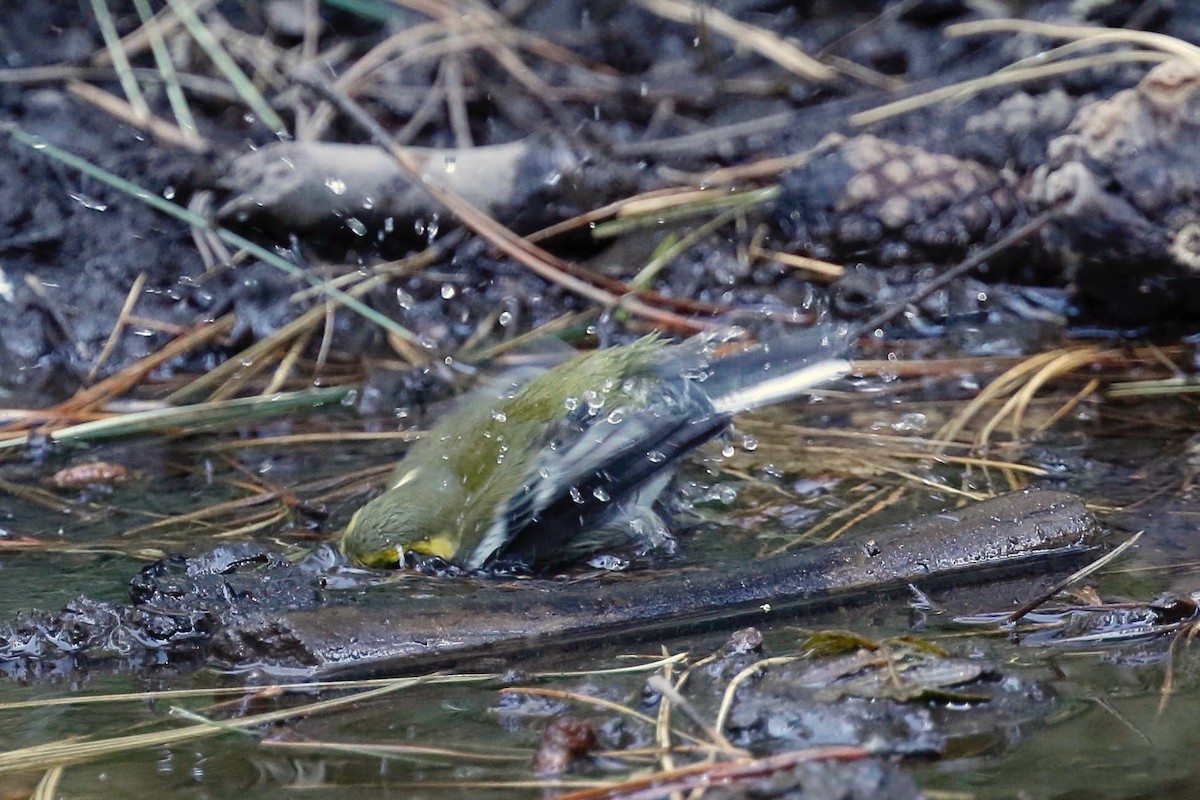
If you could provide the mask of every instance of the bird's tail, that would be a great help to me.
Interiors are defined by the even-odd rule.
[[[848,356],[854,341],[849,329],[844,327],[824,326],[768,339],[736,352],[725,354],[729,342],[712,337],[706,340],[693,339],[680,345],[678,357],[670,359],[668,369],[696,372],[695,377],[718,412],[733,414],[785,401],[839,377],[849,370]]]

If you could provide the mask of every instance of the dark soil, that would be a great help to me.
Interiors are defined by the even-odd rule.
[[[748,211],[748,224],[701,240],[660,274],[656,288],[664,295],[718,304],[730,319],[864,317],[1048,206],[1064,210],[1037,235],[921,305],[922,329],[1036,314],[1119,328],[1189,327],[1200,299],[1194,275],[1197,177],[1188,150],[1197,136],[1200,77],[1177,62],[1147,74],[1145,64],[1129,63],[1078,72],[929,108],[873,125],[868,135],[846,123],[847,114],[880,104],[892,96],[845,75],[823,86],[797,79],[761,57],[635,6],[580,1],[522,4],[511,24],[573,52],[581,62],[524,55],[533,75],[553,90],[538,95],[478,49],[460,58],[467,128],[456,131],[443,107],[405,129],[439,72],[436,58],[396,67],[362,101],[388,131],[402,131],[408,143],[453,152],[468,131],[473,145],[503,145],[531,137],[540,160],[524,163],[494,213],[523,233],[641,191],[679,184],[681,176],[806,150],[833,132],[848,136],[806,164],[777,175],[784,192],[774,204]],[[148,276],[131,324],[101,369],[103,375],[157,349],[175,331],[235,310],[238,326],[229,341],[171,362],[168,371],[201,371],[295,317],[301,307],[285,300],[296,284],[264,265],[204,263],[185,227],[10,140],[0,147],[0,252],[3,256],[0,363],[3,385],[30,403],[70,394],[93,366],[137,274]],[[213,209],[253,187],[229,191],[232,159],[274,138],[237,109],[223,83],[193,91],[193,112],[215,150],[202,156],[157,142],[68,93],[61,78],[32,76],[1,84],[0,117],[182,204],[202,198]],[[921,2],[875,19],[875,3],[810,7],[758,0],[723,4],[733,16],[791,37],[808,51],[834,54],[923,89],[989,73],[1042,47],[1044,41],[1027,35],[945,39],[942,26],[975,18],[967,3]],[[589,304],[468,237],[453,241],[436,265],[374,292],[368,301],[414,330],[437,352],[452,353],[483,326],[484,341],[507,337]],[[247,232],[313,263],[370,264],[445,237],[456,223],[433,203],[361,235],[342,212],[330,211],[327,226],[290,225],[262,207]],[[0,57],[13,69],[65,63],[105,90],[120,92],[107,69],[86,64],[104,45],[78,4],[14,2],[0,16]],[[405,10],[383,27],[322,5],[320,46],[349,54],[327,65],[335,74],[388,34],[426,20]],[[280,0],[263,8],[218,2],[216,14],[291,59],[297,46],[298,1]],[[614,245],[574,233],[543,244],[619,279],[629,279],[656,239],[632,234]],[[1135,26],[1200,41],[1200,14],[1188,4],[1096,4],[1093,22]],[[738,255],[757,230],[768,247],[856,265],[830,290],[768,260],[749,265]],[[387,353],[380,334],[352,314],[340,313],[330,356],[354,362],[363,353]],[[316,102],[310,91],[276,81],[268,87],[285,117]],[[335,141],[367,143],[365,132],[338,117],[325,135]],[[1062,0],[1030,9],[1037,19],[1064,19],[1075,5]],[[121,33],[137,26],[131,6],[112,4]],[[146,82],[154,112],[169,116],[159,83]],[[553,151],[565,166],[548,182],[544,154]],[[190,71],[216,75],[198,54]],[[153,66],[146,53],[134,65]]]

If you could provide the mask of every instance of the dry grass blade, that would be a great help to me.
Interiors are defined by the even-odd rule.
[[[92,383],[100,367],[105,363],[117,344],[147,280],[147,273],[143,270],[138,275],[130,289],[114,324],[104,344],[98,357],[89,370],[85,382]]]
[[[825,537],[824,541],[828,543],[837,540],[844,533],[860,523],[900,501],[907,492],[906,487],[901,486],[893,489],[885,496],[879,498],[868,507],[852,517]],[[914,476],[907,476],[918,482],[923,480]]]
[[[170,360],[227,333],[232,327],[234,319],[231,313],[211,323],[201,325],[178,337],[156,352],[126,367],[117,373],[86,389],[82,389],[69,399],[41,412],[36,416],[31,416],[5,427],[4,430],[19,429],[35,423],[49,424],[59,419],[72,420],[96,411],[100,406],[123,394],[135,386],[151,372]]]
[[[819,534],[838,521],[850,517],[861,516],[861,512],[884,500],[894,489],[890,487],[885,487],[876,490],[845,508],[828,515],[807,529],[801,534],[789,538],[777,547],[759,552],[757,558],[763,558],[772,557],[783,553],[796,546],[815,539]]]
[[[392,469],[391,465],[384,464],[284,489],[265,490],[258,486],[237,485],[252,492],[249,496],[214,504],[197,510],[167,517],[123,531],[120,537],[130,537],[170,528],[197,526],[205,528],[223,528],[225,537],[252,528],[262,528],[264,519],[284,518],[299,502],[299,497],[321,493],[309,498],[311,502],[325,502],[341,498],[368,485],[380,482]],[[234,523],[242,526],[236,531],[227,530]],[[270,503],[272,507],[264,511],[259,508]],[[222,449],[214,446],[210,451]]]
[[[1037,354],[1013,366],[989,383],[965,408],[938,431],[935,438],[944,442],[957,441],[964,428],[989,404],[997,401],[1026,381],[1029,375],[1034,374],[1047,364],[1053,361],[1061,355],[1061,351],[1052,351]]]
[[[1011,613],[1004,621],[1008,624],[1012,624],[1018,621],[1059,592],[1068,587],[1094,573],[1119,557],[1138,542],[1145,531],[1140,531],[1105,555],[1073,573],[1057,583],[1049,589]]]
[[[764,249],[757,245],[750,247],[749,255],[753,258],[776,262],[795,269],[804,271],[810,279],[821,281],[833,282],[841,278],[845,272],[845,266],[808,257],[777,251]]]
[[[804,79],[819,82],[829,82],[836,78],[836,71],[813,58],[772,31],[739,21],[712,7],[683,0],[638,0],[639,5],[654,14],[676,22],[701,25],[774,62],[783,68]]]
[[[423,678],[396,679],[391,684],[359,692],[346,697],[320,701],[297,707],[224,721],[219,728],[208,722],[170,730],[97,739],[69,739],[0,753],[0,775],[50,768],[97,759],[138,749],[168,747],[211,737],[233,729],[241,730],[294,718],[329,712],[390,694],[423,683]]]
[[[966,467],[1011,469],[1021,473],[1036,477],[1045,477],[1048,473],[1044,468],[1016,462],[973,456],[953,456],[939,455],[935,458],[927,452],[905,452],[894,449],[879,452],[880,456],[886,459],[935,461],[940,464],[952,464]],[[863,458],[862,451],[843,447],[809,445],[804,448],[805,453],[836,455],[845,458]],[[922,445],[929,441],[919,439],[914,442]],[[895,437],[901,440],[905,437]]]
[[[1064,403],[1044,421],[1034,429],[1033,435],[1038,436],[1055,425],[1069,414],[1082,402],[1096,393],[1101,384],[1100,378],[1091,378],[1086,385]]]
[[[1121,398],[1195,394],[1200,392],[1200,383],[1196,383],[1194,379],[1189,377],[1179,377],[1174,378],[1155,380],[1131,381],[1115,383],[1107,387],[1104,395],[1110,398]]]
[[[944,32],[949,38],[1012,32],[1033,34],[1053,38],[1083,41],[1096,45],[1113,43],[1145,46],[1183,59],[1200,69],[1200,47],[1169,35],[1144,31],[1098,27],[1065,25],[1016,19],[990,19],[947,26]]]
[[[513,762],[528,763],[533,755],[529,750],[503,749],[495,748],[488,750],[454,749],[431,746],[317,741],[284,741],[268,739],[261,742],[262,747],[288,753],[333,752],[385,758],[427,758],[449,759],[456,765],[463,762]]]
[[[659,765],[661,769],[667,770],[675,768],[671,737],[671,722],[672,700],[669,695],[663,695],[660,699],[657,710],[655,732],[655,741],[660,752]],[[661,678],[669,684],[674,671],[674,664],[665,664],[661,672],[652,677]],[[664,645],[663,652],[667,652]]]
[[[724,729],[736,695],[737,688],[745,681],[757,673],[771,666],[788,664],[798,660],[798,656],[782,656],[762,659],[748,666],[736,674],[727,685],[723,695],[714,726],[719,732]]]
[[[669,700],[672,706],[678,709],[691,719],[720,750],[732,755],[746,755],[743,749],[734,747],[725,736],[720,728],[704,720],[692,705],[670,681],[667,677],[660,675],[654,675],[647,679],[647,685],[661,694],[664,700]],[[660,739],[660,745],[669,746],[669,741]]]
[[[1023,68],[1010,68],[979,78],[964,81],[924,93],[889,103],[851,115],[847,121],[854,126],[865,126],[941,102],[964,99],[985,90],[1035,81],[1083,70],[1129,62],[1159,63],[1170,57],[1158,52],[1133,51],[1111,53],[1065,60],[1055,63]]]
[[[780,195],[779,186],[769,186],[765,188],[733,191],[723,189],[711,190],[691,190],[673,195],[646,199],[631,199],[619,205],[614,219],[594,226],[591,231],[592,238],[600,240],[612,238],[640,229],[661,227],[665,222],[672,222],[728,208],[739,209],[771,202]]]
[[[554,224],[525,236],[526,241],[534,243],[586,228],[590,229],[596,224],[622,215],[623,209],[636,202],[666,198],[663,202],[671,203],[670,198],[690,198],[698,191],[706,194],[712,190],[700,189],[663,188],[651,190],[641,194],[615,201]]]
[[[46,771],[38,783],[33,794],[30,796],[30,800],[55,800],[58,796],[58,786],[62,778],[63,770],[62,766],[55,766]]]
[[[91,84],[72,79],[67,81],[66,88],[71,95],[92,105],[135,128],[148,131],[159,141],[169,145],[188,149],[194,152],[204,152],[207,145],[203,142],[194,142],[176,126],[155,116],[139,117],[128,102]]]
[[[1082,367],[1118,354],[1093,346],[1062,349],[1039,354],[1006,373],[978,396],[976,400],[992,401],[1011,389],[1012,393],[997,412],[984,424],[975,439],[976,446],[982,448],[989,446],[993,433],[1005,418],[1011,418],[1011,437],[1013,441],[1019,440],[1021,424],[1027,410],[1035,395],[1046,383],[1069,374]],[[949,425],[946,438],[957,435],[969,419],[969,413],[974,413],[983,407],[972,403],[955,422],[959,426]]]
[[[1019,439],[1022,421],[1029,406],[1039,389],[1049,381],[1062,377],[1105,357],[1115,354],[1105,352],[1096,347],[1084,347],[1063,354],[1048,364],[1028,381],[1013,397],[1015,402],[1011,412],[1011,435],[1014,440]]]
[[[333,690],[342,691],[393,686],[397,678],[376,678],[350,681],[317,681],[257,686],[213,687],[198,689],[153,690],[95,695],[74,695],[0,704],[0,711],[6,711],[40,707],[124,703],[144,703],[149,700],[175,700],[191,698],[242,697],[259,694],[268,696],[290,692],[308,694],[317,690]],[[499,673],[466,673],[445,675],[434,673],[403,680],[416,680],[425,685],[458,685],[488,682],[500,677]]]
[[[353,431],[287,434],[258,437],[254,439],[219,442],[207,445],[202,448],[205,452],[215,453],[233,450],[239,451],[250,449],[278,447],[300,447],[333,443],[372,442],[382,442],[395,441],[407,443],[420,439],[421,433],[417,431],[408,430],[404,431],[362,432]]]

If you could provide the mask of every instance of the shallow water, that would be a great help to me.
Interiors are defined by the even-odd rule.
[[[651,744],[652,730],[613,711],[564,700],[519,701],[497,690],[503,685],[548,687],[595,695],[654,714],[643,692],[649,672],[534,680],[532,673],[601,670],[647,663],[666,654],[690,653],[693,661],[718,649],[728,631],[648,645],[578,651],[480,668],[516,671],[491,682],[414,686],[353,706],[255,727],[251,735],[227,730],[171,746],[134,747],[66,767],[57,788],[61,797],[294,797],[342,797],[348,788],[365,797],[539,796],[529,764],[547,719],[564,711],[597,722],[603,743]],[[1169,639],[1069,647],[1030,645],[951,621],[956,612],[1007,609],[1035,591],[1029,583],[986,594],[962,590],[933,596],[945,613],[917,613],[904,598],[764,627],[766,656],[796,654],[805,629],[845,628],[875,640],[907,632],[934,641],[954,655],[987,659],[1038,701],[1002,712],[986,703],[933,709],[934,723],[952,731],[942,757],[907,760],[921,787],[951,796],[1039,798],[1185,796],[1194,782],[1200,688],[1195,648],[1180,640],[1173,657],[1172,692],[1161,708]],[[28,488],[69,462],[85,459],[119,460],[139,474],[111,490],[58,491],[59,508],[7,493],[0,502],[10,543],[32,536],[40,545],[0,553],[0,617],[31,607],[54,609],[78,595],[119,602],[130,576],[160,552],[200,553],[249,520],[254,508],[201,525],[177,523],[127,534],[140,525],[246,495],[246,486],[290,487],[390,460],[404,447],[396,442],[209,449],[254,432],[242,431],[176,441],[119,444],[56,454],[41,464],[16,459],[0,466],[4,479]],[[800,525],[826,519],[817,542],[875,505],[871,526],[951,504],[956,489],[1005,489],[1004,471],[898,459],[895,441],[851,442],[796,434],[794,424],[895,435],[930,435],[957,406],[910,397],[904,402],[835,398],[744,421],[729,459],[714,449],[686,466],[682,492],[695,507],[674,563],[701,566],[717,558],[778,550]],[[1119,539],[1144,528],[1141,544],[1094,580],[1101,598],[1149,602],[1163,590],[1188,595],[1200,557],[1189,445],[1198,420],[1192,403],[1172,400],[1083,406],[1023,451],[1022,463],[1045,466],[1053,475],[1033,482],[1076,491],[1103,510]],[[101,738],[183,728],[197,721],[170,717],[174,705],[224,720],[344,696],[331,690],[294,692],[283,698],[236,698],[233,706],[213,711],[216,695],[148,700],[143,696],[94,705],[58,704],[91,695],[261,684],[263,675],[227,675],[171,663],[135,673],[114,662],[82,669],[66,660],[36,679],[15,663],[0,684],[0,704],[35,702],[33,706],[0,708],[0,748],[11,750],[87,735]],[[349,491],[325,501],[330,518],[322,523],[298,513],[230,538],[262,538],[299,553],[341,523],[365,494]],[[261,430],[275,434],[365,427],[348,411]],[[48,763],[26,754],[35,769],[0,773],[6,797],[33,790]],[[628,764],[600,758],[564,781],[613,780],[627,774]],[[704,714],[720,700],[698,676],[691,699]],[[373,744],[447,749],[452,752],[361,752]],[[321,742],[353,744],[360,752],[300,749]],[[945,487],[936,489],[878,467],[887,465]],[[781,738],[767,749],[788,749]],[[698,732],[677,718],[679,730]]]

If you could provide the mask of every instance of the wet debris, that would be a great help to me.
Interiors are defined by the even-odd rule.
[[[1200,190],[1200,166],[1195,158],[1195,143],[1200,135],[1200,67],[1178,60],[1157,65],[1134,87],[1080,108],[1067,133],[1050,142],[1048,162],[1034,172],[1029,193],[1036,203],[1062,205],[1063,215],[1046,234],[1046,243],[1053,256],[1060,260],[1080,302],[1097,317],[1123,322],[1143,321],[1154,315],[1195,315],[1200,309],[1200,211],[1195,203]]]
[[[533,760],[533,770],[538,775],[559,775],[567,772],[573,762],[589,755],[596,746],[597,736],[595,726],[591,721],[570,716],[560,716],[551,720],[545,728],[537,751]]]
[[[724,732],[736,746],[775,752],[782,748],[868,742],[875,748],[903,755],[946,755],[968,744],[988,749],[1004,747],[1014,732],[1009,726],[1044,715],[1052,706],[1053,695],[1043,685],[1006,674],[987,659],[937,656],[902,643],[883,643],[851,653],[764,666],[755,683],[737,690]]]
[[[202,658],[214,633],[252,611],[312,608],[324,601],[323,582],[317,575],[256,544],[224,545],[196,558],[168,557],[145,567],[131,579],[129,605],[97,601],[83,596],[71,601],[60,612],[26,611],[0,627],[0,671],[23,675],[56,668],[56,660],[70,657],[82,663],[116,659],[137,667]]]
[[[741,655],[761,654],[763,649],[763,636],[760,630],[751,626],[734,632],[717,653],[722,657]]]
[[[47,479],[48,486],[59,489],[81,489],[96,486],[108,486],[129,480],[132,474],[126,467],[118,463],[95,461],[74,465],[61,469]]]
[[[1188,596],[1164,595],[1148,602],[1101,602],[1093,592],[1080,598],[1089,601],[1084,604],[1044,607],[1024,615],[1019,625],[1006,624],[1012,612],[987,613],[956,617],[956,623],[972,626],[998,626],[1014,639],[1025,644],[1069,646],[1144,644],[1158,641],[1164,654],[1174,635],[1196,631],[1200,622],[1200,592]]]

